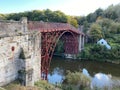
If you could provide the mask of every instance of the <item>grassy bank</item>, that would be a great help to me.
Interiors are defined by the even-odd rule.
[[[36,82],[34,86],[21,86],[19,82],[17,80],[13,82],[3,87],[2,86],[3,89],[0,88],[0,90],[60,90],[62,90],[56,87],[55,86],[55,85],[50,84],[46,81],[41,80],[41,81]]]

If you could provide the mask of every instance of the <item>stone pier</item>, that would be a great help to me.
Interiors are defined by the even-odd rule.
[[[85,39],[83,35],[80,35],[79,38],[79,52],[82,52],[80,51],[84,49],[84,42],[85,44],[84,40],[85,42],[84,38]]]
[[[22,18],[21,21],[0,21],[0,86],[6,85],[7,84],[17,79],[20,80],[21,84],[28,86],[34,85],[34,81],[35,82],[41,79],[41,68],[40,70],[41,64],[41,33],[39,32],[30,32],[27,28],[27,20],[26,18]]]

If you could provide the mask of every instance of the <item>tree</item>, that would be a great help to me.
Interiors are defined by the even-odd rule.
[[[5,19],[5,15],[4,14],[0,14],[0,20],[4,20]]]
[[[95,11],[95,12],[97,16],[98,17],[103,15],[103,10],[100,8]]]
[[[92,40],[94,43],[98,41],[99,39],[103,37],[102,34],[102,27],[98,24],[95,23],[91,25],[90,29],[89,34],[92,39]]]
[[[48,22],[52,22],[53,14],[53,13],[50,9],[46,9],[44,12],[44,14],[46,17],[46,21]]]
[[[83,26],[84,24],[83,32],[86,33],[87,33],[88,29],[89,30],[90,25],[91,24],[86,21],[84,21]]]
[[[95,13],[90,13],[90,14],[86,16],[88,17],[86,17],[88,22],[90,23],[95,22],[97,18],[97,14]]]
[[[120,15],[120,9],[119,11],[120,5],[115,5],[117,6],[110,5],[104,12],[104,16],[107,18],[115,20],[116,19],[120,16],[119,13]]]
[[[109,32],[115,34],[119,34],[120,32],[120,23],[114,22],[110,25],[109,30]]]
[[[78,28],[78,23],[76,19],[74,18],[76,17],[68,16],[68,23],[69,23],[75,27]]]
[[[29,19],[27,20],[34,21],[42,21],[40,20],[47,22],[56,22],[67,23],[68,19],[67,14],[66,16],[63,12],[59,11],[52,11],[49,9],[45,9],[47,10],[41,10],[43,11],[38,10],[28,11],[20,13],[14,13],[8,14],[6,15],[8,20],[12,19],[15,20],[20,20],[22,16],[23,17],[27,17]]]
[[[77,20],[79,25],[83,25],[85,21],[87,21],[85,16],[81,16],[83,17],[77,18]]]
[[[105,38],[109,38],[110,36],[110,30],[109,30],[112,24],[113,22],[114,24],[114,21],[106,18],[100,18],[102,19],[97,19],[96,22],[98,24],[102,27],[102,31],[104,39]]]
[[[67,15],[66,15],[60,11],[54,11],[53,14],[52,20],[53,19],[52,21],[55,22],[60,22],[65,23],[69,20],[68,19]]]

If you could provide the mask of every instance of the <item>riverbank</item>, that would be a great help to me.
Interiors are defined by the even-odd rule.
[[[86,61],[91,61],[104,62],[116,64],[120,64],[120,60],[110,61],[112,60],[106,60],[108,59],[104,60],[106,59],[101,60],[97,59],[99,60],[91,60],[87,58],[77,58],[77,60]]]
[[[72,72],[71,75],[69,73],[69,76],[71,76],[72,75],[72,77],[69,77],[68,78],[69,80],[69,84],[57,84],[54,85],[49,83],[45,81],[40,81],[36,83],[35,82],[35,86],[22,86],[16,81],[13,82],[3,87],[0,87],[0,90],[93,90],[89,88],[91,87],[89,86],[85,86],[83,87],[78,85],[81,83],[78,83],[78,84],[75,82],[80,81],[78,82],[85,82],[82,84],[86,83],[86,85],[88,81],[84,81],[85,79],[84,78],[80,78],[83,80],[81,81],[78,80],[81,80],[79,79],[75,79],[77,80],[74,82],[75,78],[74,77],[77,77],[78,78],[78,74],[77,76],[78,71],[76,74],[72,74]],[[116,87],[112,87],[112,90],[119,90],[120,86],[114,86]],[[108,88],[106,86],[105,90]],[[75,84],[70,84],[71,83],[75,83]],[[97,89],[99,90],[100,90],[102,89]],[[94,88],[96,89],[98,88]],[[71,79],[73,80],[70,80]]]
[[[102,62],[106,62],[116,64],[120,64],[120,60],[113,60],[105,59],[101,59],[97,58],[99,59],[95,59],[83,58],[79,57],[79,55],[76,55],[76,59],[74,58],[72,59],[71,57],[71,60],[80,60],[85,61],[83,60],[87,61],[85,60],[90,61],[97,61],[100,62],[98,61]],[[54,56],[55,57],[59,57],[63,58],[67,60],[68,59],[64,57],[66,56],[62,53],[54,53],[53,57]],[[79,52],[79,54],[80,54],[80,53]]]
[[[51,84],[46,81],[41,80],[37,82],[36,82],[34,86],[23,86],[18,82],[20,81],[15,80],[17,81],[14,81],[11,83],[7,85],[2,87],[1,89],[0,87],[0,90],[61,90],[61,89],[52,84]]]
[[[116,64],[120,64],[120,49],[119,51],[120,47],[120,46],[116,46],[115,48],[115,45],[112,49],[108,49],[104,46],[97,44],[86,44],[84,50],[80,52],[77,56],[78,59],[84,59],[92,61],[96,61],[107,62]]]

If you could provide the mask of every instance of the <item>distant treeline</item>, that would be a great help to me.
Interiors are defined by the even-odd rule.
[[[0,14],[0,19],[4,19],[5,21],[5,19],[9,20],[13,19],[11,20],[20,20],[22,16],[23,17],[27,17],[29,19],[27,20],[33,21],[37,21],[52,22],[58,22],[65,23],[69,23],[76,27],[78,27],[78,23],[74,16],[65,15],[63,12],[59,11],[52,11],[49,9],[45,9],[47,10],[36,10],[23,12],[17,13],[4,14]]]
[[[98,18],[106,18],[111,19],[117,22],[120,22],[120,4],[114,6],[113,5],[109,6],[106,10],[99,9],[101,8],[97,9],[94,13],[91,13],[86,16],[73,16],[67,15],[60,11],[52,11],[48,9],[44,10],[36,10],[23,12],[17,13],[4,14],[0,14],[0,19],[5,19],[9,20],[11,19],[16,20],[20,20],[21,17],[26,17],[29,19],[27,20],[35,21],[39,21],[52,22],[56,22],[69,23],[75,26],[76,27],[78,27],[78,25],[86,25],[86,24],[95,22]]]

